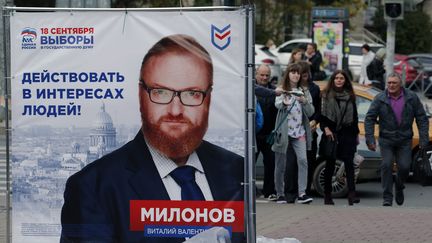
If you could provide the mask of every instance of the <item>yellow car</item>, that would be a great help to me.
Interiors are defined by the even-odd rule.
[[[360,168],[357,168],[358,175],[357,179],[361,180],[370,179],[380,179],[380,169],[381,157],[379,149],[379,145],[376,152],[368,150],[365,141],[364,119],[371,103],[375,96],[381,91],[373,87],[363,86],[353,82],[353,87],[356,95],[357,111],[358,111],[360,136],[360,143],[357,148],[358,154],[364,157],[364,161],[361,163]],[[333,177],[333,195],[336,197],[344,197],[348,191],[345,178],[343,165],[342,161],[337,161],[336,166],[335,173]],[[316,167],[314,171],[314,175],[313,184],[315,189],[319,194],[323,195],[324,181],[324,177],[325,159],[318,157]],[[415,121],[413,127],[414,136],[413,139],[412,150],[413,162],[416,161],[419,149],[419,138],[418,131]],[[317,81],[316,83],[322,91],[327,84],[327,81]],[[429,117],[429,140],[432,141],[432,119]],[[377,138],[379,133],[378,128],[378,124],[375,127],[375,137]]]

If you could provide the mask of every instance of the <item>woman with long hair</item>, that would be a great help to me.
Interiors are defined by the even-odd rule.
[[[322,93],[322,105],[320,121],[320,126],[323,133],[320,145],[320,149],[324,148],[324,144],[330,140],[336,142],[336,157],[344,162],[345,167],[347,184],[349,192],[348,195],[348,202],[350,206],[361,201],[356,197],[355,190],[354,167],[353,161],[358,141],[358,136],[359,132],[358,125],[358,116],[356,102],[356,98],[352,84],[346,72],[342,70],[336,70],[331,76],[325,89]],[[335,168],[335,158],[327,157],[324,175],[325,191],[324,203],[327,205],[334,205],[332,198],[332,178]]]
[[[296,63],[303,60],[304,58],[304,52],[303,50],[299,48],[296,48],[292,50],[290,58],[288,62],[288,65],[294,63]]]
[[[303,90],[300,85],[301,65],[293,63],[289,65],[279,88],[282,92],[282,95],[276,97],[275,106],[278,110],[275,126],[279,127],[272,149],[275,153],[275,186],[278,198],[277,203],[293,203],[297,199],[297,203],[310,203],[313,199],[306,194],[308,166],[306,150],[311,148],[311,131],[308,118],[314,113],[311,96],[308,90]],[[286,179],[284,187],[284,175]]]

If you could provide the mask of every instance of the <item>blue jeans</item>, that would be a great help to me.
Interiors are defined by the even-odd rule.
[[[403,189],[403,184],[408,177],[411,164],[411,148],[412,142],[411,140],[399,141],[392,142],[384,139],[380,139],[379,143],[381,151],[382,158],[381,171],[381,180],[383,191],[383,197],[384,201],[391,202],[393,201],[393,178],[392,174],[393,170],[393,162],[395,161],[398,167],[397,176],[400,183],[400,187],[402,187],[398,189]]]

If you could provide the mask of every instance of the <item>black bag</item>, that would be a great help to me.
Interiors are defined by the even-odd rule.
[[[270,134],[266,136],[266,143],[272,145],[274,144],[275,138],[277,132],[274,129]]]
[[[427,146],[420,151],[421,155],[417,159],[416,164],[416,168],[417,174],[416,172],[417,179],[423,187],[424,186],[431,186],[432,184],[432,146]]]
[[[321,156],[323,156],[328,159],[334,159],[334,161],[337,157],[337,144],[338,144],[335,133],[333,133],[334,138],[336,138],[333,141],[331,140],[323,133],[321,139],[319,147],[319,152]]]

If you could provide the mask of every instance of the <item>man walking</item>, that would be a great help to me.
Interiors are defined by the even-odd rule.
[[[387,81],[387,89],[376,96],[371,104],[366,116],[365,121],[366,143],[369,150],[376,151],[376,143],[374,135],[374,126],[377,122],[379,126],[379,142],[382,156],[381,173],[381,179],[383,191],[383,206],[392,206],[393,198],[393,175],[392,177],[393,162],[396,161],[398,167],[397,176],[395,182],[395,200],[398,205],[402,205],[404,201],[403,189],[405,188],[404,183],[409,173],[411,162],[411,150],[413,133],[412,126],[415,117],[420,139],[420,149],[428,144],[428,132],[429,122],[422,104],[419,98],[414,92],[402,87],[402,78],[397,74],[393,73],[388,76]]]

